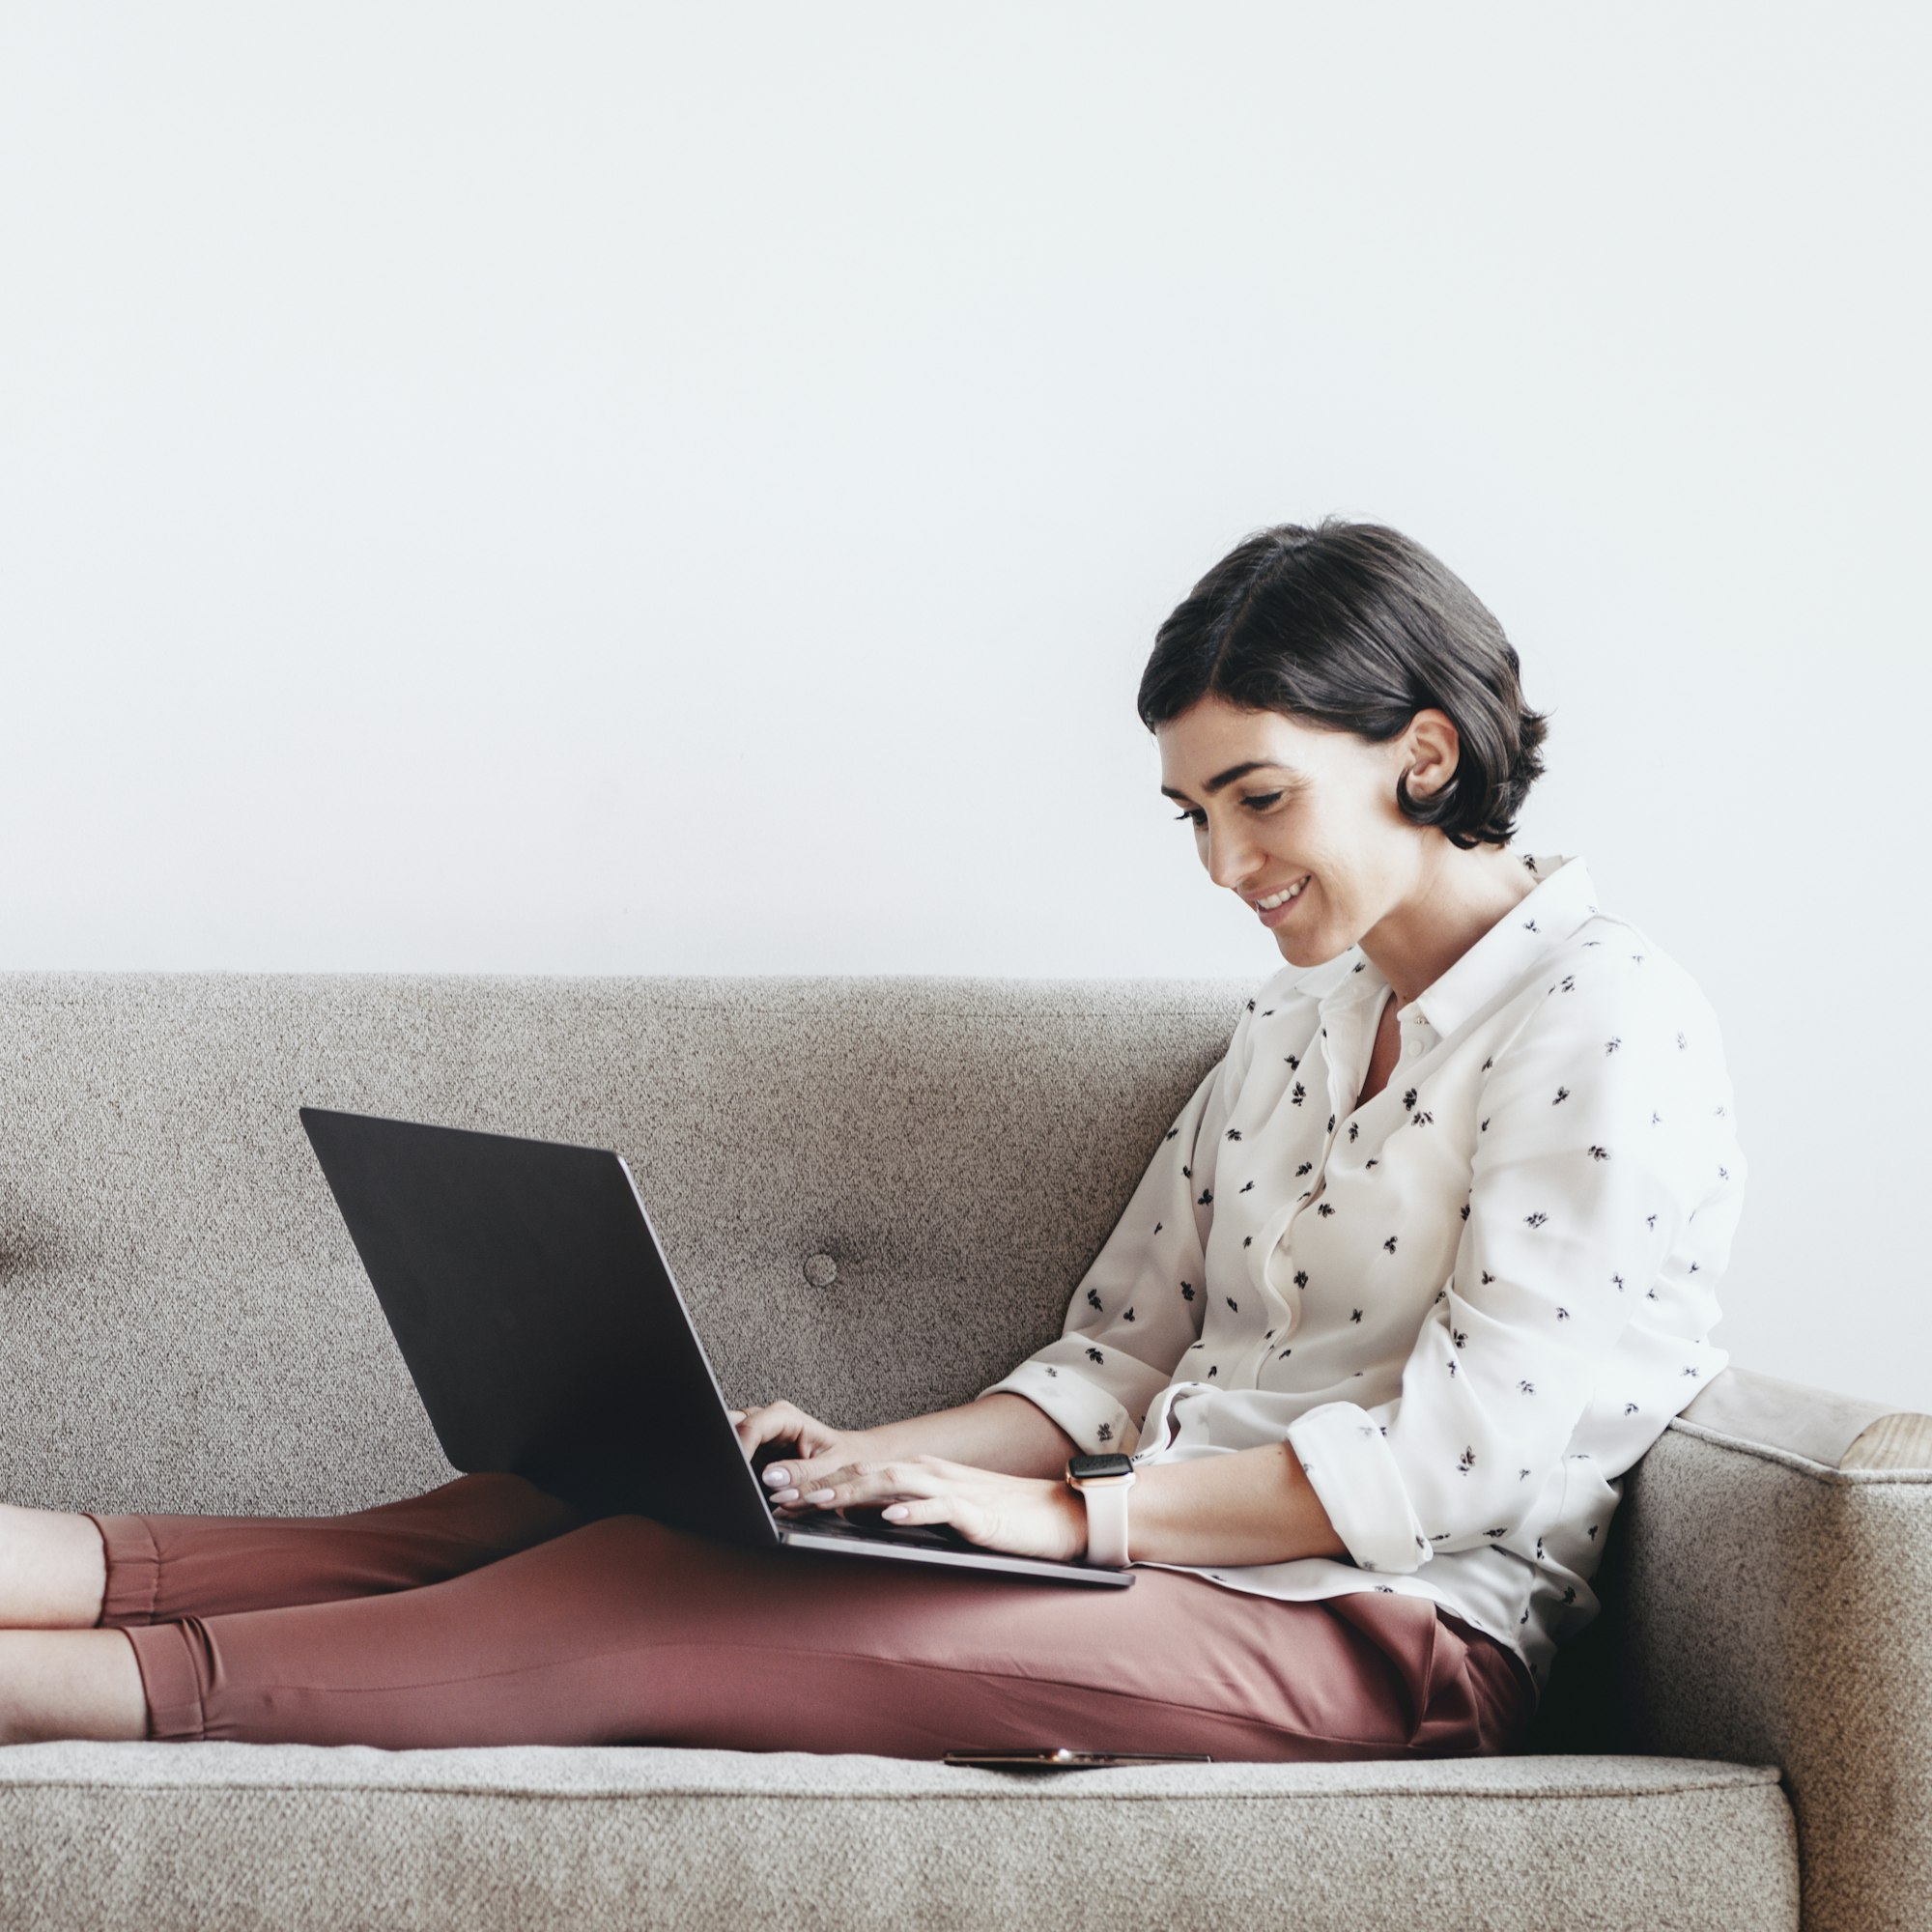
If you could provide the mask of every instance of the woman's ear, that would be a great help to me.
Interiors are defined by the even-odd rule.
[[[1404,740],[1408,749],[1408,762],[1405,768],[1410,794],[1418,799],[1432,795],[1454,782],[1460,765],[1460,734],[1453,721],[1440,708],[1429,707],[1417,712]]]

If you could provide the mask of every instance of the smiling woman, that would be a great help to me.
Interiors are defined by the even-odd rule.
[[[1597,1612],[1590,1586],[1626,1472],[1727,1355],[1708,1341],[1747,1175],[1716,1018],[1689,976],[1633,923],[1603,910],[1582,858],[1509,849],[1547,726],[1522,701],[1516,652],[1474,595],[1422,548],[1386,527],[1331,521],[1251,535],[1204,578],[1159,631],[1138,703],[1208,879],[1252,906],[1282,956],[1236,1018],[1227,1049],[1173,1121],[1050,1341],[968,1403],[862,1431],[834,1428],[781,1398],[733,1412],[746,1458],[783,1448],[762,1470],[778,1514],[875,1513],[996,1549],[1137,1569],[1133,1589],[1065,1591],[955,1567],[845,1561],[724,1543],[635,1514],[589,1519],[514,1475],[479,1474],[346,1518],[0,1515],[0,1743],[79,1735],[416,1747],[632,1742],[939,1758],[948,1748],[1055,1745],[1278,1760],[1463,1755],[1519,1748],[1556,1646]]]
[[[1136,1468],[1133,1558],[1287,1604],[1389,1594],[1429,1599],[1474,1642],[1494,1642],[1539,1690],[1558,1645],[1596,1614],[1589,1586],[1629,1468],[1728,1356],[1709,1342],[1747,1173],[1716,1016],[1688,974],[1633,923],[1603,911],[1582,857],[1512,852],[1517,813],[1538,775],[1548,721],[1522,701],[1518,655],[1492,614],[1443,564],[1397,530],[1332,520],[1251,535],[1211,569],[1160,629],[1138,702],[1208,877],[1254,908],[1287,963],[1248,1000],[1225,1054],[1179,1117],[1069,1306],[1062,1333],[985,1392],[1026,1395],[1084,1451],[1129,1451]],[[1294,1492],[1264,1507],[1247,1469],[1287,1449]]]
[[[1282,525],[1246,539],[1216,565],[1161,626],[1139,690],[1138,713],[1161,745],[1163,797],[1180,803],[1210,878],[1243,896],[1292,963],[1313,965],[1361,942],[1406,1000],[1441,971],[1525,893],[1520,865],[1507,849],[1521,803],[1539,775],[1547,717],[1523,705],[1518,655],[1491,612],[1424,548],[1391,528],[1328,520],[1315,528]]]
[[[1141,682],[1136,708],[1154,732],[1209,695],[1244,711],[1270,713],[1314,730],[1351,735],[1372,746],[1403,741],[1418,712],[1437,707],[1454,727],[1460,755],[1423,798],[1398,777],[1393,804],[1407,822],[1436,828],[1457,848],[1513,837],[1515,815],[1544,768],[1539,753],[1548,720],[1523,704],[1519,655],[1500,625],[1465,583],[1424,547],[1388,526],[1328,519],[1314,527],[1279,525],[1245,538],[1207,574],[1161,626]],[[1204,782],[1210,796],[1270,761],[1252,759],[1230,766]],[[1301,776],[1290,752],[1271,763],[1293,781]]]

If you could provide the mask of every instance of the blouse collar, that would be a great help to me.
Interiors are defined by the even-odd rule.
[[[1521,863],[1539,881],[1529,894],[1485,933],[1412,1002],[1438,1037],[1447,1037],[1474,1013],[1520,980],[1540,959],[1598,912],[1594,887],[1583,856],[1523,854]],[[1293,989],[1313,995],[1325,1006],[1349,1005],[1378,996],[1390,983],[1356,944],[1330,960],[1306,970],[1292,981]]]

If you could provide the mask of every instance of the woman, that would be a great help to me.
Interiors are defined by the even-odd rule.
[[[869,1430],[839,1431],[781,1401],[733,1414],[783,1515],[826,1508],[942,1524],[989,1548],[1086,1558],[1089,1498],[1064,1479],[1071,1454],[1128,1453],[1129,1590],[1074,1593],[1026,1579],[728,1547],[633,1514],[589,1519],[519,1478],[483,1474],[341,1518],[283,1519],[0,1512],[0,1740],[221,1738],[407,1747],[627,1742],[937,1757],[949,1748],[1055,1746],[1265,1760],[1492,1753],[1519,1748],[1556,1648],[1598,1609],[1589,1586],[1629,1468],[1728,1356],[1708,1340],[1746,1179],[1716,1017],[1690,978],[1631,923],[1600,910],[1583,861],[1509,849],[1547,724],[1520,697],[1518,656],[1486,608],[1429,553],[1390,528],[1335,521],[1257,533],[1214,567],[1161,628],[1138,703],[1208,877],[1251,905],[1287,961],[1244,1006],[1226,1053],[1182,1108],[1071,1301],[1061,1334],[967,1405]]]

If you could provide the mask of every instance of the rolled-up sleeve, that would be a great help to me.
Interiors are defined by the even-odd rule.
[[[1200,1336],[1217,1150],[1249,1064],[1255,1001],[1247,1001],[1221,1060],[1206,1074],[1162,1139],[1116,1225],[1073,1293],[1060,1334],[979,1395],[1007,1391],[1025,1396],[1050,1416],[1087,1453],[1132,1453],[1149,1405],[1167,1383],[1185,1350]]]
[[[1743,1184],[1715,1018],[1691,982],[1620,952],[1592,960],[1561,978],[1491,1062],[1480,1089],[1470,1187],[1454,1265],[1403,1365],[1400,1397],[1372,1406],[1335,1401],[1313,1407],[1288,1427],[1288,1438],[1354,1562],[1366,1569],[1411,1572],[1436,1552],[1501,1541],[1512,1533],[1561,1459],[1624,1333],[1685,1236],[1692,1214],[1718,1190]],[[1681,1384],[1654,1391],[1667,1414],[1688,1399]]]

